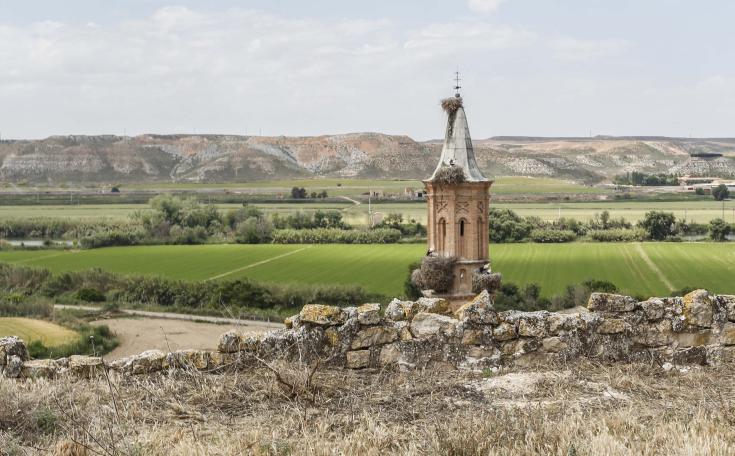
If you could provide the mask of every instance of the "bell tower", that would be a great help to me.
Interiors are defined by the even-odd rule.
[[[447,115],[446,133],[439,162],[432,176],[424,181],[428,202],[428,251],[419,273],[414,276],[414,281],[423,291],[424,295],[442,297],[450,300],[453,305],[464,302],[473,297],[481,287],[481,276],[490,276],[488,247],[489,241],[488,216],[491,181],[484,176],[477,165],[460,90],[458,74],[454,97],[442,100],[441,105]],[[431,264],[438,265],[444,278],[444,282],[433,280],[437,273],[436,269],[432,270]]]

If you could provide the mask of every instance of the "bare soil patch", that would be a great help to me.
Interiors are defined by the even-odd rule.
[[[118,318],[95,321],[91,323],[106,325],[117,335],[120,345],[106,356],[107,359],[115,359],[140,353],[147,350],[158,349],[166,352],[182,349],[216,349],[219,337],[222,333],[235,328],[245,333],[260,334],[273,329],[273,325],[260,325],[254,322],[248,322],[242,325],[227,325],[167,319],[147,318]]]

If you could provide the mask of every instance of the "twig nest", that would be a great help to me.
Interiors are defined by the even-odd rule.
[[[437,183],[446,185],[459,184],[466,182],[466,176],[463,169],[458,166],[442,166],[437,172],[432,180]]]
[[[441,107],[447,114],[451,115],[455,114],[458,109],[463,106],[463,101],[461,97],[452,97],[441,100]]]

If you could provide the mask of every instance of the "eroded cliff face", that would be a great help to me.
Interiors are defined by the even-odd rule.
[[[435,142],[418,142],[406,136],[394,136],[375,133],[350,134],[312,137],[256,137],[221,135],[144,135],[131,138],[112,136],[63,136],[34,141],[0,141],[0,178],[13,182],[160,182],[183,181],[201,182],[244,181],[306,177],[424,178],[431,173],[439,157],[441,145]],[[700,175],[735,176],[735,140],[643,139],[562,139],[502,138],[475,142],[475,153],[481,169],[488,176],[511,175],[556,177],[588,183],[595,183],[611,179],[614,175],[630,171]],[[690,153],[720,153],[722,157],[709,159],[691,158]]]

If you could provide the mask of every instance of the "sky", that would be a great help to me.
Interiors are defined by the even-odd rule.
[[[735,137],[735,2],[725,0],[273,0],[234,1],[88,0],[0,0],[0,137],[31,139],[70,134],[218,133],[222,134],[307,136],[369,131],[407,135],[419,140],[443,137],[444,121],[438,100],[452,94],[454,72],[459,68],[463,95],[473,137],[509,136],[660,135],[686,137]]]

